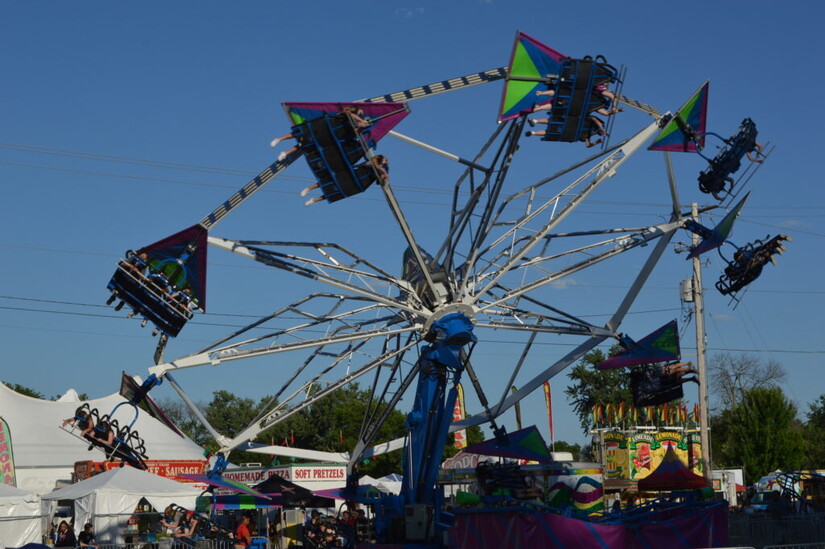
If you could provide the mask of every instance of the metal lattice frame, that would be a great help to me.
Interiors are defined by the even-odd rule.
[[[374,446],[377,430],[416,378],[417,347],[431,322],[456,310],[473,319],[477,330],[505,330],[527,333],[528,339],[511,370],[511,381],[519,374],[537,338],[546,333],[584,336],[584,341],[558,361],[533,376],[515,393],[504,392],[490,407],[481,383],[474,384],[487,412],[454,424],[453,430],[492,420],[606,339],[617,336],[618,327],[681,223],[673,175],[668,171],[673,208],[670,221],[655,225],[560,233],[557,228],[658,131],[661,118],[653,109],[654,121],[626,141],[505,197],[504,191],[509,169],[515,158],[524,123],[523,118],[498,127],[473,159],[464,159],[394,132],[398,139],[461,163],[467,169],[455,184],[448,230],[434,257],[425,255],[389,183],[380,185],[386,201],[421,270],[421,283],[415,285],[338,244],[325,242],[235,241],[209,236],[210,245],[314,281],[332,290],[308,295],[190,355],[150,368],[151,372],[169,380],[191,408],[195,408],[172,376],[178,370],[288,352],[297,357],[265,410],[249,426],[232,439],[219,434],[200,416],[207,428],[226,451],[237,447],[343,386],[370,373],[372,394],[358,443],[349,455],[280,448],[279,454],[354,462],[360,458],[401,447],[401,439]],[[645,263],[610,320],[599,327],[532,295],[549,284],[655,241]],[[540,199],[548,183],[595,162],[583,174],[549,198]]]

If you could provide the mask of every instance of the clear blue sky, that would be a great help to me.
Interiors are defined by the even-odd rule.
[[[573,57],[604,54],[611,63],[629,67],[624,93],[665,110],[675,110],[704,80],[711,79],[709,129],[728,136],[747,115],[758,123],[761,140],[777,145],[776,151],[750,184],[754,192],[732,236],[741,243],[783,231],[794,238],[778,267],[768,266],[736,311],[709,289],[707,331],[710,354],[746,352],[784,364],[789,376],[784,389],[802,410],[823,392],[823,248],[825,207],[820,172],[823,118],[820,26],[824,8],[817,3],[735,2],[587,2],[475,0],[355,2],[0,2],[0,177],[4,209],[0,222],[0,343],[3,349],[2,379],[30,386],[50,396],[72,387],[96,397],[117,391],[120,370],[145,375],[155,345],[148,332],[105,306],[106,283],[124,249],[143,246],[195,223],[275,158],[268,141],[288,129],[281,101],[348,101],[506,65],[514,35],[519,29]],[[305,165],[296,165],[216,228],[214,234],[226,238],[341,241],[395,273],[403,250],[376,190],[339,204],[305,207],[297,193],[310,179]],[[279,308],[297,291],[289,278],[214,250],[210,252],[209,315],[195,319],[167,349],[169,358],[195,351],[253,317]],[[495,126],[500,83],[412,103],[413,113],[398,130],[460,154],[472,156]],[[646,151],[637,155],[579,216],[578,227],[636,226],[661,221],[668,210],[662,155]],[[434,246],[446,228],[446,213],[456,170],[452,164],[425,156],[426,171],[405,145],[387,141],[385,152],[393,159],[393,182],[425,247]],[[677,284],[690,273],[683,256],[668,252],[623,327],[637,338],[674,318],[683,319]],[[255,399],[274,390],[289,365],[280,357],[276,362],[193,370],[178,376],[186,389],[200,401],[221,387]],[[610,313],[624,277],[605,269],[553,288],[560,301],[574,300],[591,319]],[[529,184],[584,155],[584,147],[524,141],[519,156]],[[505,343],[486,343],[475,349],[486,383],[494,385],[516,351]],[[713,202],[697,190],[695,178],[703,163],[694,155],[673,156],[682,202]],[[565,375],[553,379],[557,438],[584,440],[562,394]],[[626,111],[615,123],[614,137],[630,135],[648,122],[644,114]],[[525,419],[544,428],[543,397],[539,393],[526,400]],[[571,348],[563,344],[542,348],[540,359],[548,364]],[[710,288],[721,267],[714,253],[704,273]],[[684,351],[691,354],[690,325]],[[162,386],[159,397],[173,394]]]

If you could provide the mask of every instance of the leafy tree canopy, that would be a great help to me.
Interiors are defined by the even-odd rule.
[[[14,391],[19,393],[33,398],[43,399],[46,397],[40,392],[35,390],[17,383],[10,383],[3,380],[3,384],[4,384]]]
[[[801,424],[797,419],[797,408],[778,387],[757,387],[743,391],[739,403],[721,416],[713,425],[721,431],[715,434],[714,457],[717,465],[734,466],[744,466],[748,483],[752,483],[768,473],[779,469],[784,471],[799,469],[805,460],[805,444]]]
[[[595,349],[584,356],[579,363],[572,368],[568,376],[573,382],[565,391],[569,402],[573,405],[574,411],[579,419],[582,430],[585,434],[593,427],[592,412],[593,406],[597,403],[601,404],[626,402],[631,403],[633,399],[630,383],[629,369],[623,369],[597,370],[594,366],[607,358],[601,350]],[[615,344],[610,350],[610,356],[616,355],[622,348]]]

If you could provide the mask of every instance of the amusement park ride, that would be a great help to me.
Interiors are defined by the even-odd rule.
[[[620,334],[620,324],[679,229],[700,235],[702,242],[691,250],[691,258],[728,243],[732,226],[747,197],[741,199],[715,228],[707,228],[681,209],[672,170],[662,182],[672,204],[666,221],[652,225],[586,230],[561,230],[562,224],[635,154],[646,149],[669,152],[703,153],[706,135],[707,82],[675,113],[665,113],[621,94],[625,74],[600,57],[571,58],[519,32],[508,66],[355,102],[284,104],[297,144],[197,224],[126,255],[109,281],[110,302],[153,325],[159,337],[150,377],[130,400],[135,404],[156,385],[167,380],[226,452],[248,445],[257,435],[347,384],[370,375],[372,395],[357,444],[348,455],[325,454],[325,458],[348,463],[350,497],[357,498],[355,466],[363,459],[396,449],[403,450],[404,481],[400,496],[386,496],[376,508],[378,541],[438,544],[456,518],[444,508],[436,477],[448,433],[474,425],[491,424],[498,445],[508,445],[509,437],[496,418],[599,344],[612,339],[621,341],[645,363],[655,362],[642,346]],[[324,200],[331,203],[362,193],[373,184],[379,188],[407,246],[400,275],[388,270],[337,243],[225,239],[211,235],[218,223],[301,157],[305,157]],[[168,337],[176,337],[195,312],[206,312],[207,246],[224,250],[326,286],[194,353],[168,361],[163,358]],[[289,352],[298,357],[266,410],[233,439],[217,432],[197,410],[175,379],[179,370]],[[376,148],[387,135],[459,163],[466,169],[453,187],[452,207],[443,241],[425,252],[394,191],[393,182],[374,160]],[[410,113],[409,103],[495,81],[504,86],[497,125],[476,156],[466,159],[400,134],[393,129]],[[541,290],[569,276],[645,246],[648,255],[607,322],[597,325],[542,299]],[[517,189],[508,184],[508,173],[516,162],[528,115],[546,110],[545,141],[576,143],[597,136],[604,140],[596,153],[554,174]],[[769,152],[756,142],[756,125],[748,118],[698,178],[700,188],[728,207]],[[716,287],[734,299],[783,248],[781,235],[736,248]],[[484,381],[473,366],[472,356],[492,330],[504,330],[523,339],[523,348],[502,378]],[[535,374],[526,374],[529,355],[545,336],[562,334],[584,339],[563,357]],[[413,385],[416,393],[406,421],[407,436],[393,441],[376,441],[379,427]],[[607,143],[614,116],[625,107],[648,114],[651,120],[633,135],[614,144]],[[457,385],[464,375],[469,379],[484,412],[456,423],[452,417]],[[404,531],[404,517],[422,509],[430,525],[420,535]],[[548,186],[577,170],[583,173],[557,190]],[[736,182],[734,178],[745,155],[754,160]],[[512,394],[509,389],[520,372],[528,376]],[[318,457],[322,452],[291,450],[295,456]]]

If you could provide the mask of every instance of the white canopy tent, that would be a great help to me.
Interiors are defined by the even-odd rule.
[[[30,542],[42,543],[42,519],[40,497],[33,493],[10,486],[0,484],[0,543],[7,547],[19,547]]]
[[[73,416],[80,403],[76,392],[70,388],[57,402],[33,398],[20,394],[0,383],[0,413],[8,424],[12,439],[18,487],[43,495],[54,490],[57,481],[70,482],[75,462],[87,460],[104,460],[102,452],[87,449],[87,444],[59,427],[62,421]],[[155,460],[203,460],[203,450],[188,438],[182,437],[148,414],[141,412],[134,426],[144,440],[149,458]],[[117,404],[125,400],[118,393],[104,398],[89,400],[89,405],[103,413],[109,413]],[[131,421],[133,414],[131,406],[122,406],[115,417],[122,421]]]
[[[377,481],[382,489],[388,492],[396,495],[400,493],[403,479],[402,475],[396,473],[392,473],[378,479]]]
[[[195,501],[201,490],[195,487],[126,466],[118,469],[114,469],[42,496],[43,501],[56,503],[60,500],[72,500],[74,504],[75,529],[78,534],[85,523],[90,522],[94,525],[97,541],[103,543],[123,543],[123,532],[129,519],[142,498],[159,511],[173,503],[189,509],[195,509]]]

